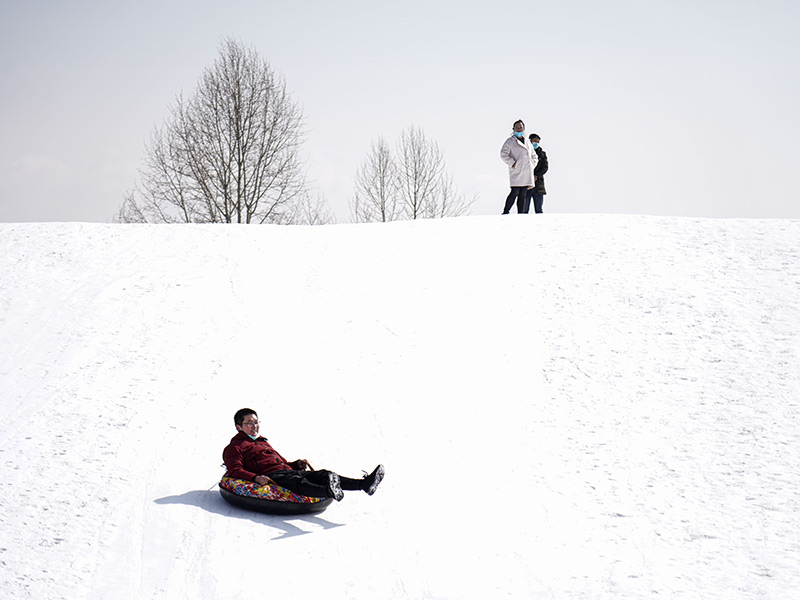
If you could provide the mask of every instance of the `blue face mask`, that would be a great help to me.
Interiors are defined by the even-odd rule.
[[[539,145],[537,142],[533,142],[532,145],[534,149],[538,149]]]
[[[524,132],[513,132],[514,136],[515,136],[520,139],[524,137]]]

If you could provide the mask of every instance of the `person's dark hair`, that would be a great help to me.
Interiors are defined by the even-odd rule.
[[[529,140],[532,141],[533,141],[534,138],[541,140],[540,136],[537,134],[533,133],[529,136]]]
[[[234,417],[234,421],[236,425],[241,426],[245,417],[252,414],[257,417],[257,413],[253,410],[248,408],[242,408],[235,413]]]
[[[512,126],[512,130],[518,123],[521,124],[522,124],[524,130],[525,126],[524,121],[520,120],[515,121],[513,125]]]

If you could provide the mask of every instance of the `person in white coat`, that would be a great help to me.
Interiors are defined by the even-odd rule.
[[[521,120],[514,122],[512,135],[506,140],[501,149],[500,155],[502,160],[508,165],[511,191],[506,200],[502,214],[508,214],[516,200],[518,213],[526,213],[525,202],[527,190],[535,186],[534,171],[538,158],[525,134],[525,123]]]

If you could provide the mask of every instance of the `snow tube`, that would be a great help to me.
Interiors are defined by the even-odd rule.
[[[333,498],[313,498],[300,495],[273,483],[262,485],[249,481],[224,476],[219,484],[220,494],[226,501],[235,506],[249,510],[273,514],[300,514],[324,511],[332,502]]]

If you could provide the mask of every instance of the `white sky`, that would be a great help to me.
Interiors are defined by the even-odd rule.
[[[256,48],[286,79],[289,89],[304,108],[308,130],[306,151],[309,174],[341,222],[348,221],[355,169],[379,134],[394,144],[400,130],[415,123],[444,148],[448,168],[462,194],[478,197],[472,214],[498,214],[507,191],[507,171],[498,154],[514,120],[521,117],[539,135],[551,161],[546,212],[600,212],[722,217],[800,217],[800,203],[793,172],[800,161],[800,4],[794,1],[636,0],[537,2],[287,2],[235,0],[224,3],[203,0],[168,2],[49,1],[15,2],[0,0],[0,221],[109,221],[134,181],[150,131],[164,120],[178,92],[191,92],[201,71],[215,59],[221,40],[228,35]]]

